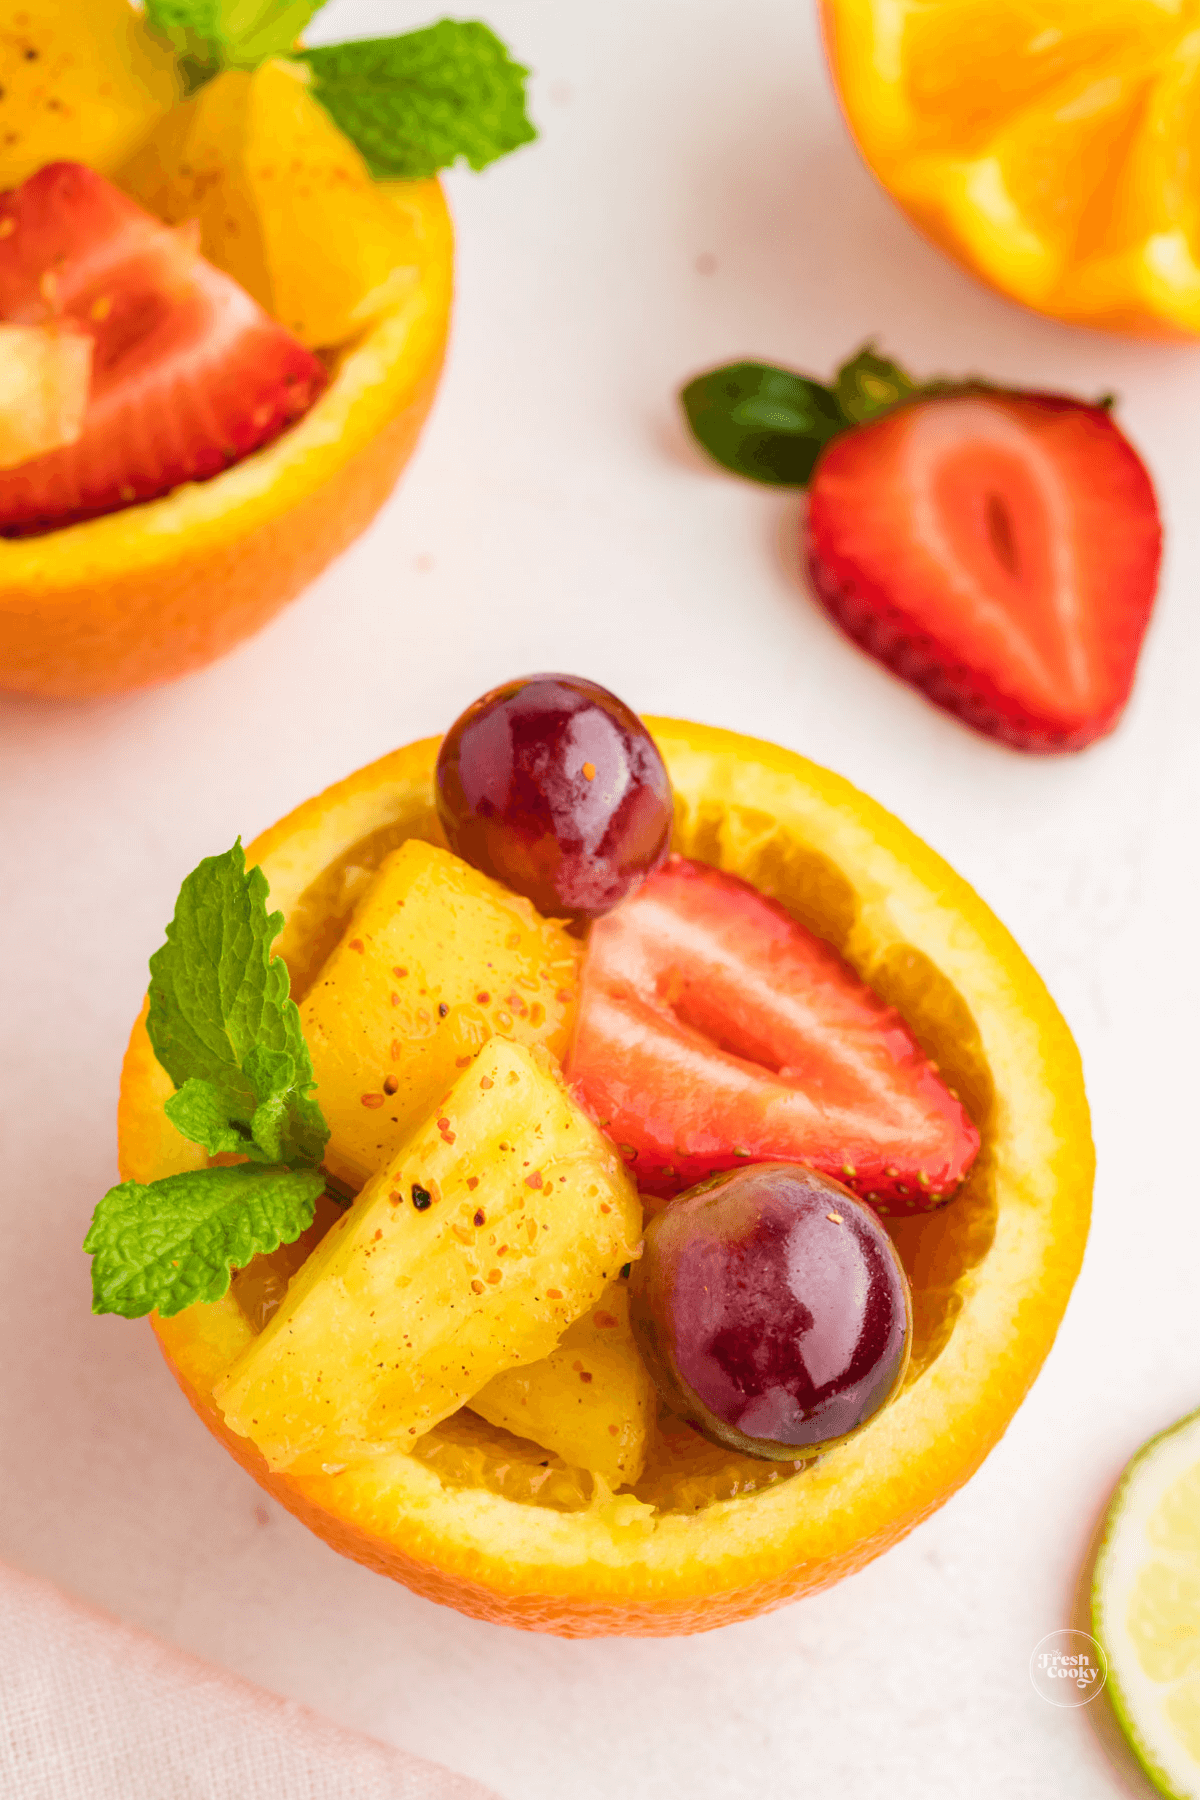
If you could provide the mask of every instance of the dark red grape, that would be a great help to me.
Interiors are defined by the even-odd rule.
[[[530,899],[542,914],[586,920],[604,914],[632,892],[667,856],[673,817],[671,785],[657,747],[637,716],[613,694],[589,680],[560,674],[541,674],[508,682],[476,700],[453,725],[441,746],[436,773],[437,809],[450,846],[462,858]]]
[[[840,1184],[801,1165],[761,1164],[720,1175],[681,1196],[648,1224],[643,1255],[630,1272],[631,1319],[641,1350],[667,1404],[716,1442],[760,1457],[788,1460],[827,1448],[859,1428],[897,1393],[909,1358],[911,1307],[907,1280],[894,1247],[877,1216]]]

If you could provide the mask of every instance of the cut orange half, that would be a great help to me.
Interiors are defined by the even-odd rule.
[[[936,1215],[888,1222],[914,1285],[914,1356],[902,1394],[858,1436],[806,1467],[767,1463],[710,1445],[666,1416],[657,1427],[644,1476],[616,1495],[467,1411],[434,1428],[411,1455],[389,1454],[325,1467],[318,1475],[271,1474],[252,1443],[231,1433],[211,1399],[216,1381],[253,1332],[233,1295],[154,1323],[165,1356],[200,1417],[256,1479],[334,1548],[430,1597],[492,1621],[568,1635],[686,1633],[740,1620],[836,1581],[870,1561],[943,1503],[973,1472],[1004,1431],[1051,1345],[1084,1253],[1094,1167],[1088,1113],[1075,1044],[1037,974],[975,893],[896,819],[844,781],[789,752],[720,730],[650,719],[677,795],[676,848],[750,879],[836,946],[885,999],[898,1006],[982,1129],[983,1149],[964,1190]],[[302,806],[250,846],[287,921],[278,944],[301,997],[344,928],[356,897],[384,855],[410,835],[440,841],[431,788],[437,741],[398,750]],[[176,1134],[161,1110],[170,1088],[139,1019],[126,1057],[120,1103],[121,1174],[141,1182],[204,1162],[203,1153]]]
[[[1063,320],[1140,335],[1174,337],[1200,335],[1200,184],[1193,149],[1200,89],[1200,8],[1191,0],[821,0],[826,41],[834,82],[861,152],[880,182],[927,236],[986,282],[1018,301]]]
[[[452,297],[453,231],[440,184],[430,181],[392,185],[387,191],[412,222],[415,268],[408,292],[337,358],[330,385],[304,418],[267,447],[206,482],[186,485],[158,500],[35,538],[0,540],[0,689],[71,698],[118,692],[167,681],[206,665],[265,624],[365,528],[392,489],[432,404],[444,353]]]

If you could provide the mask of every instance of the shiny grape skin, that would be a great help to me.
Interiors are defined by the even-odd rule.
[[[437,810],[450,847],[460,857],[531,900],[543,915],[589,920],[611,910],[663,862],[668,852],[674,813],[670,783],[657,747],[637,716],[611,692],[582,678],[559,674],[541,674],[506,682],[475,701],[450,728],[439,753],[436,774]]]
[[[824,1451],[859,1429],[900,1391],[912,1339],[909,1285],[895,1249],[876,1214],[840,1184],[801,1165],[761,1164],[725,1173],[681,1195],[647,1225],[644,1251],[630,1275],[631,1320],[640,1349],[666,1403],[716,1443],[767,1459],[790,1460]]]

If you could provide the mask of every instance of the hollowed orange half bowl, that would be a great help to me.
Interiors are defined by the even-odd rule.
[[[717,1448],[663,1420],[638,1486],[611,1496],[546,1464],[546,1453],[463,1412],[432,1431],[413,1455],[385,1455],[301,1477],[269,1472],[254,1445],[230,1432],[211,1399],[215,1382],[252,1333],[233,1296],[154,1323],[162,1349],[183,1390],[211,1431],[260,1483],[334,1548],[429,1597],[486,1620],[566,1635],[687,1633],[741,1620],[828,1585],[868,1563],[941,1505],[972,1474],[1003,1433],[1049,1350],[1079,1268],[1087,1232],[1093,1169],[1089,1117],[1075,1044],[1044,986],[1011,938],[967,884],[897,820],[842,779],[781,748],[693,724],[650,719],[677,795],[676,848],[749,879],[836,947],[881,996],[898,1007],[982,1130],[982,1152],[963,1190],[940,1212],[889,1224],[913,1283],[915,1327],[912,1362],[902,1395],[857,1436],[798,1473]],[[406,836],[441,841],[433,805],[434,739],[395,752],[303,805],[250,846],[287,921],[278,945],[301,997],[340,934],[370,871]],[[138,1021],[125,1062],[119,1110],[122,1176],[145,1181],[204,1161],[166,1122],[161,1105],[171,1088]]]
[[[440,184],[429,182],[398,184],[387,191],[412,217],[418,263],[407,297],[338,357],[327,389],[305,417],[271,444],[209,481],[185,485],[156,501],[32,538],[0,540],[0,690],[68,699],[110,694],[169,681],[211,662],[267,623],[361,533],[387,498],[412,450],[435,395],[448,332],[453,280],[453,231]]]

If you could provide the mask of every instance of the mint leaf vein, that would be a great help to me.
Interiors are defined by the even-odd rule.
[[[172,1316],[194,1303],[216,1301],[227,1291],[232,1269],[246,1266],[255,1255],[294,1241],[313,1221],[315,1202],[325,1186],[322,1174],[312,1169],[289,1170],[244,1164],[175,1174],[146,1185],[129,1180],[109,1190],[97,1207],[83,1247],[92,1257],[93,1311],[138,1319],[156,1308],[162,1317]]]

